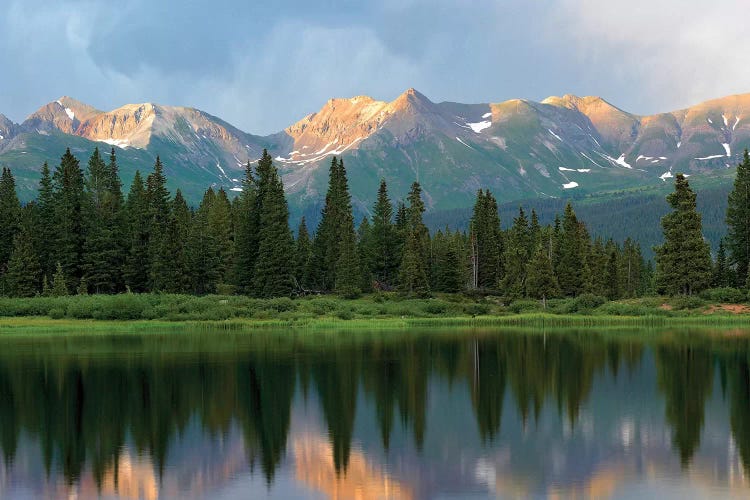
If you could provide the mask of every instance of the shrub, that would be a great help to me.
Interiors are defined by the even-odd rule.
[[[593,294],[587,293],[588,294],[583,294],[577,297],[574,302],[577,310],[587,310],[594,309],[606,303],[608,299],[604,297]]]
[[[102,297],[93,317],[105,320],[130,320],[143,319],[143,313],[146,306],[151,310],[151,315],[155,316],[155,309],[148,304],[146,296],[133,294],[124,294],[104,298]]]
[[[277,312],[292,311],[297,309],[297,304],[291,299],[287,297],[283,297],[281,298],[271,299],[267,301],[266,305],[266,309],[277,311]]]
[[[723,288],[715,288],[706,290],[700,293],[700,297],[705,300],[712,302],[739,303],[746,301],[747,297],[743,291],[736,288],[727,287]]]
[[[89,319],[94,318],[95,306],[91,300],[85,300],[82,295],[72,301],[68,304],[66,315],[67,317],[75,319]]]
[[[519,313],[539,311],[542,307],[540,302],[535,300],[514,300],[509,307],[510,311],[517,314]]]
[[[61,319],[65,317],[65,310],[61,308],[57,307],[59,308],[54,308],[50,309],[48,314],[50,318],[55,319]]]
[[[353,319],[354,315],[353,311],[350,309],[345,309],[338,311],[336,314],[337,317],[343,320],[349,320]]]
[[[445,303],[437,302],[428,302],[423,308],[424,311],[429,314],[434,314],[436,315],[445,313],[447,309],[447,305]]]
[[[473,303],[475,304],[469,304],[464,306],[464,313],[471,316],[484,315],[488,314],[490,311],[490,306],[486,304]]]
[[[705,301],[699,297],[695,296],[684,296],[673,299],[669,302],[675,310],[697,309],[702,307],[705,305]]]

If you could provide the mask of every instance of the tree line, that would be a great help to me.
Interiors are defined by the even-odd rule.
[[[144,178],[138,171],[125,197],[114,147],[106,160],[96,148],[84,170],[68,148],[53,172],[45,162],[36,201],[21,205],[11,171],[5,167],[0,178],[0,293],[7,296],[62,295],[72,293],[132,293],[241,294],[262,297],[331,292],[350,297],[375,290],[397,290],[409,295],[426,296],[433,292],[469,292],[496,293],[513,299],[567,297],[588,293],[615,299],[655,293],[695,293],[711,286],[745,286],[750,258],[750,160],[746,155],[729,198],[727,221],[730,231],[714,262],[702,237],[700,216],[695,210],[695,196],[683,175],[676,176],[676,190],[667,198],[674,211],[662,219],[665,241],[657,250],[656,268],[644,258],[639,244],[628,237],[621,245],[611,239],[593,238],[569,202],[551,224],[541,225],[534,209],[528,215],[521,207],[508,230],[501,229],[497,200],[489,190],[478,191],[468,229],[462,231],[446,228],[431,234],[424,222],[425,205],[420,184],[414,181],[406,200],[394,204],[382,179],[370,214],[355,225],[346,169],[341,158],[331,160],[328,188],[318,227],[311,231],[303,217],[295,235],[289,226],[289,213],[281,178],[266,150],[256,165],[246,164],[241,193],[232,200],[223,189],[207,189],[197,209],[189,206],[179,189],[172,195],[167,189],[163,166],[158,156],[152,171]]]

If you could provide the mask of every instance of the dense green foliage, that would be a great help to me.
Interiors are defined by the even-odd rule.
[[[659,250],[659,265],[656,274],[635,239],[625,238],[622,243],[592,236],[569,202],[559,216],[545,224],[537,212],[519,207],[508,230],[501,227],[502,212],[491,191],[479,189],[467,231],[442,229],[431,235],[425,223],[426,208],[421,186],[415,181],[406,200],[393,207],[385,180],[381,180],[371,214],[356,227],[345,163],[339,158],[332,159],[326,200],[316,232],[311,234],[304,219],[294,236],[289,226],[289,214],[281,178],[267,151],[255,166],[247,164],[242,193],[232,201],[224,190],[207,189],[198,207],[190,208],[179,190],[173,196],[166,188],[165,168],[159,157],[145,180],[138,171],[125,198],[114,149],[106,162],[97,149],[91,154],[85,173],[68,149],[52,172],[44,165],[37,203],[20,206],[11,172],[5,168],[0,179],[0,231],[0,293],[12,296],[79,293],[111,294],[155,292],[202,295],[220,293],[269,298],[331,293],[352,298],[362,293],[397,290],[408,296],[425,296],[439,292],[496,295],[505,303],[524,298],[543,300],[592,294],[613,300],[648,295],[658,290],[670,294],[693,294],[710,287],[746,286],[736,240],[740,230],[731,231],[714,264],[702,239],[701,217],[696,213],[696,197],[683,177],[677,176],[676,192],[667,197],[675,212],[664,217],[665,243]],[[744,220],[733,207],[742,201],[733,193],[727,217],[730,226]],[[744,167],[740,166],[735,192],[741,191]]]
[[[710,287],[712,268],[709,248],[702,235],[701,219],[696,209],[696,196],[689,186],[687,179],[681,174],[676,174],[675,191],[666,198],[674,211],[661,219],[665,237],[665,243],[656,249],[657,256],[656,281],[658,290],[670,294],[680,294],[691,295]]]

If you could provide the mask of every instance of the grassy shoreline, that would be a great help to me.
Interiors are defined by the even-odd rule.
[[[226,331],[230,333],[292,330],[298,333],[309,331],[405,331],[413,329],[448,328],[477,329],[495,327],[544,329],[633,327],[650,329],[655,328],[684,327],[747,327],[750,334],[750,315],[622,316],[588,315],[565,315],[537,313],[499,316],[416,318],[378,318],[345,320],[334,317],[326,317],[298,320],[268,320],[238,319],[218,321],[171,321],[149,320],[118,321],[86,319],[52,319],[45,317],[0,318],[0,336],[79,335],[103,336],[133,334],[138,335],[209,331],[214,332]]]
[[[549,300],[545,308],[539,301],[523,300],[510,301],[499,297],[469,297],[462,295],[440,295],[426,299],[407,298],[394,294],[373,294],[352,301],[330,296],[295,299],[258,299],[236,296],[209,296],[201,297],[161,294],[127,295],[110,296],[41,297],[25,299],[0,298],[0,335],[49,334],[64,332],[95,335],[207,330],[245,331],[258,330],[405,330],[415,328],[458,327],[472,328],[493,327],[527,327],[532,328],[599,327],[750,326],[750,307],[739,303],[733,305],[691,297],[676,298],[654,297],[609,301],[601,297],[585,295],[572,299]]]

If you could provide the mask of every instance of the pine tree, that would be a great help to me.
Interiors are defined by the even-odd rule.
[[[675,191],[666,197],[673,211],[662,218],[662,224],[664,235],[664,244],[655,249],[657,262],[656,279],[658,289],[671,295],[678,294],[690,295],[701,291],[710,285],[712,267],[709,248],[702,235],[701,217],[696,208],[696,195],[691,189],[685,176],[679,173],[675,178]]]
[[[508,232],[505,241],[505,246],[503,255],[505,274],[501,287],[505,295],[512,297],[519,297],[523,295],[525,288],[527,265],[531,257],[528,253],[531,246],[531,235],[529,231],[528,221],[522,207],[519,207],[519,215],[515,218],[512,226]]]
[[[174,293],[188,293],[192,290],[191,275],[192,269],[189,258],[188,244],[190,240],[190,234],[192,223],[192,214],[180,190],[178,188],[172,201],[171,214],[169,225],[171,251],[173,256],[171,268],[171,277],[168,291]]]
[[[726,245],[729,252],[729,263],[735,267],[739,286],[744,285],[745,278],[748,274],[750,259],[750,155],[746,149],[743,156],[743,161],[737,167],[733,188],[728,197],[726,220],[728,232],[726,239]]]
[[[104,162],[97,147],[89,160],[84,184],[85,188],[82,206],[83,228],[85,236],[82,259],[82,271],[87,283],[95,293],[112,293],[117,291],[122,269],[122,250],[118,234],[121,229],[118,225],[119,210],[113,206],[118,203],[117,194],[111,190],[120,183],[113,180],[111,169]]]
[[[166,178],[163,172],[163,166],[158,155],[153,170],[148,176],[146,182],[146,198],[148,206],[149,223],[148,227],[149,287],[151,291],[163,291],[170,288],[171,246],[169,240],[170,200],[170,196],[166,186]]]
[[[398,201],[393,229],[396,251],[396,256],[399,267],[403,257],[403,253],[408,234],[408,220],[406,206],[403,201]],[[398,284],[398,277],[396,277],[396,284]]]
[[[82,277],[80,281],[78,286],[76,290],[76,294],[79,295],[88,295],[88,286],[87,281],[85,277]]]
[[[234,246],[232,221],[231,204],[224,189],[220,188],[216,193],[214,198],[210,204],[208,216],[209,227],[216,241],[218,254],[218,273],[220,282],[229,282],[233,268]]]
[[[429,293],[429,285],[427,272],[429,259],[429,232],[423,221],[422,216],[425,210],[424,204],[421,198],[421,187],[418,182],[414,182],[408,195],[409,206],[406,210],[406,242],[402,254],[402,259],[399,274],[399,286],[401,291],[409,294],[424,295]]]
[[[67,279],[75,283],[80,280],[82,273],[82,260],[84,240],[82,209],[84,194],[84,177],[78,161],[67,149],[53,175],[54,219],[55,234],[52,259],[61,265]]]
[[[311,244],[309,232],[307,228],[305,217],[303,215],[298,228],[295,250],[296,260],[295,276],[298,286],[305,288],[309,287],[309,278],[311,254]]]
[[[479,190],[477,196],[470,225],[472,239],[475,251],[472,257],[476,270],[476,287],[483,288],[496,288],[502,276],[503,262],[503,247],[501,235],[500,219],[498,213],[497,203],[491,192]]]
[[[57,263],[56,270],[53,279],[51,294],[56,297],[67,296],[69,292],[67,287],[66,278],[63,267],[60,263]]]
[[[339,256],[336,265],[336,276],[335,289],[336,293],[347,298],[356,298],[361,292],[361,285],[362,281],[361,270],[359,266],[359,257],[351,207],[350,205],[346,216],[346,220],[341,230],[338,252]]]
[[[560,227],[560,233],[557,239],[557,258],[555,271],[562,294],[566,296],[575,296],[583,291],[586,276],[584,272],[585,250],[582,240],[581,226],[570,203],[567,203]]]
[[[15,188],[15,182],[10,169],[3,167],[0,179],[0,277],[6,271],[11,254],[13,250],[15,236],[19,229],[19,218],[21,211],[20,205]]]
[[[397,237],[393,222],[393,207],[388,195],[386,181],[381,179],[376,202],[373,208],[371,239],[371,249],[368,253],[368,264],[374,279],[380,288],[389,289],[395,285],[400,261]]]
[[[431,287],[437,291],[449,293],[455,293],[463,290],[462,275],[462,270],[460,254],[458,247],[461,242],[455,237],[446,226],[445,232],[439,230],[431,240],[432,250],[431,254],[433,258],[431,275],[432,279]]]
[[[371,226],[367,217],[363,217],[357,229],[357,250],[359,261],[361,281],[361,289],[366,292],[373,291],[373,286],[374,274],[372,268],[374,260],[374,254],[373,231]]]
[[[123,269],[123,277],[126,285],[132,292],[139,293],[149,291],[149,254],[148,250],[149,236],[149,217],[148,202],[145,189],[140,172],[136,171],[125,205],[126,250],[125,261]]]
[[[42,167],[39,191],[37,202],[39,213],[38,240],[43,243],[38,248],[39,261],[43,272],[45,276],[51,276],[54,272],[54,263],[51,257],[52,251],[48,242],[55,240],[55,232],[54,219],[55,215],[53,183],[49,167],[46,161]]]
[[[559,286],[555,275],[553,269],[549,251],[540,245],[535,252],[532,258],[527,265],[525,287],[526,294],[530,297],[543,300],[559,296],[560,292]]]
[[[361,292],[361,285],[362,277],[360,268],[356,234],[354,224],[351,201],[345,167],[341,158],[338,163],[339,203],[338,211],[341,217],[340,224],[337,229],[338,238],[336,254],[338,254],[335,266],[335,289],[338,294],[347,297],[357,297]]]
[[[22,226],[19,231],[14,237],[13,248],[8,265],[7,271],[4,276],[6,294],[15,297],[31,297],[38,293],[42,271],[33,245],[32,228]]]
[[[291,231],[288,224],[288,209],[281,180],[269,154],[265,150],[258,164],[258,188],[260,223],[258,253],[254,278],[254,293],[260,297],[275,297],[288,296],[293,288],[294,262],[294,243]]]
[[[712,283],[712,287],[730,287],[735,285],[735,281],[728,263],[724,242],[724,238],[720,242],[715,263],[713,270]]]
[[[348,204],[350,208],[350,198],[347,188],[345,173],[337,158],[333,156],[329,170],[329,183],[323,208],[313,244],[314,280],[316,287],[322,290],[332,290],[335,286],[337,275],[336,268],[339,260],[340,244],[340,236],[337,232],[346,227],[347,221],[346,209]]]
[[[587,268],[593,270],[589,275],[589,279],[585,282],[584,287],[586,292],[601,296],[608,296],[611,284],[607,273],[609,258],[609,253],[612,249],[613,244],[612,240],[608,240],[606,247],[601,238],[597,236],[587,255]]]
[[[606,296],[610,300],[616,300],[620,298],[621,293],[620,286],[619,265],[619,261],[617,247],[613,245],[609,248],[606,269],[606,274],[608,286]]]
[[[219,264],[220,252],[216,234],[211,228],[209,216],[212,202],[215,198],[214,191],[210,187],[204,195],[201,203],[193,218],[189,233],[186,251],[191,280],[192,293],[203,295],[209,293],[215,293],[217,284],[221,275]]]
[[[409,231],[407,241],[403,251],[403,256],[400,268],[399,285],[401,291],[409,295],[423,296],[429,293],[428,279],[426,274],[424,262],[421,257],[422,250],[417,233],[414,231]]]
[[[258,254],[259,212],[259,205],[258,188],[252,165],[249,161],[245,168],[245,174],[242,187],[243,191],[235,203],[234,212],[235,227],[234,246],[234,283],[239,293],[248,295],[252,293],[253,279]]]
[[[644,261],[640,246],[629,238],[626,238],[622,250],[622,257],[620,267],[620,277],[621,281],[620,288],[623,296],[627,298],[631,298],[639,296],[642,292],[641,291],[642,274],[644,270]]]

